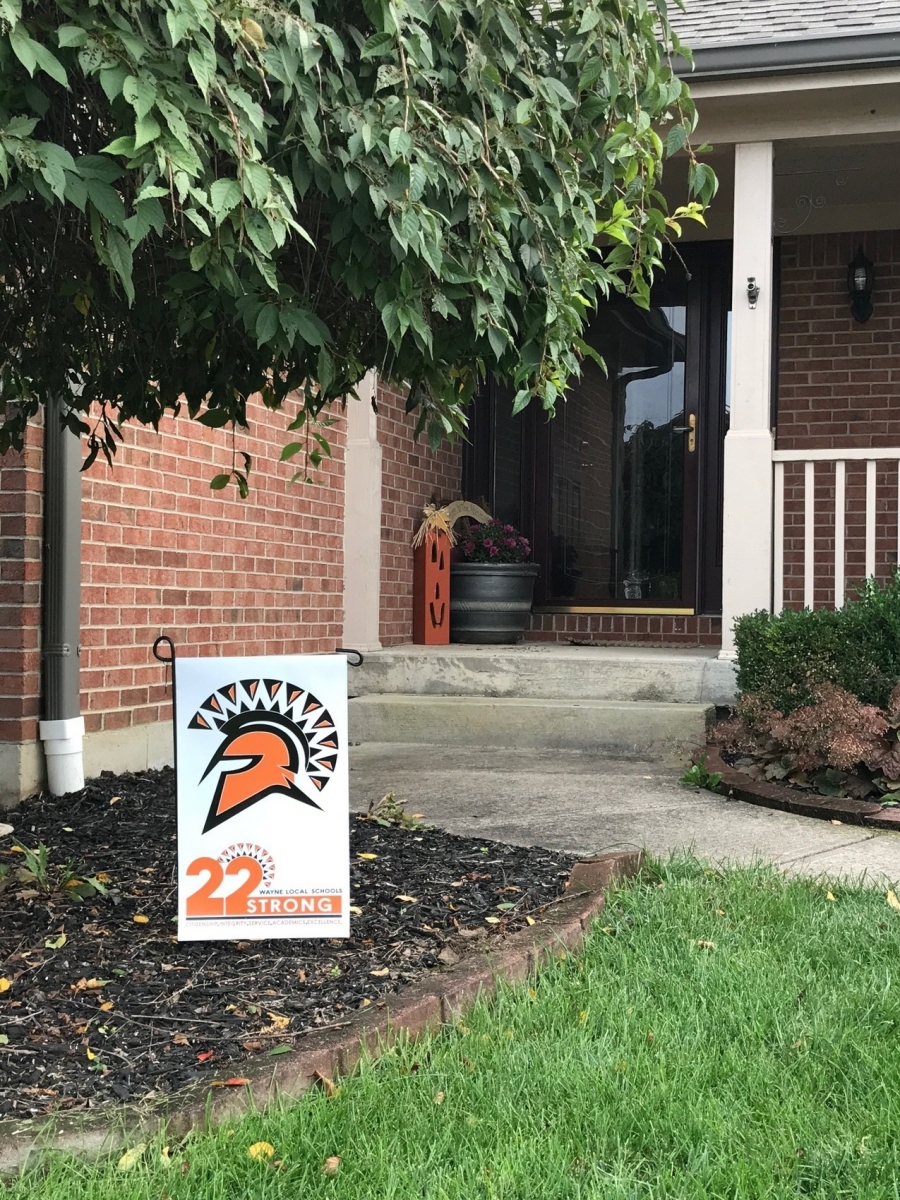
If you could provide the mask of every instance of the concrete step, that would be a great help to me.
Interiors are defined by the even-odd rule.
[[[471,696],[427,696],[396,693],[356,697],[349,702],[349,731],[351,743],[388,743],[540,750],[584,750],[615,756],[669,757],[705,743],[708,725],[714,715],[714,706],[701,703],[624,703],[597,699],[495,698]]]
[[[389,694],[596,700],[685,704],[730,705],[735,700],[735,664],[717,659],[716,651],[594,646],[568,646],[528,643],[518,646],[461,646],[433,647],[405,646],[367,653],[363,665],[350,671],[350,694],[364,696]]]

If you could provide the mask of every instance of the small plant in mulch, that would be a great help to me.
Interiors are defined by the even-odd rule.
[[[718,725],[713,738],[730,762],[753,778],[785,783],[827,796],[875,800],[885,806],[895,806],[900,798],[900,684],[891,693],[884,709],[863,703],[848,691],[831,683],[813,686],[813,701],[785,713],[768,705],[759,695],[741,696],[731,719]]]
[[[383,827],[395,826],[409,830],[422,829],[424,814],[417,813],[411,814],[404,809],[401,802],[397,800],[394,792],[390,792],[379,799],[370,801],[365,818]]]
[[[707,754],[701,754],[698,759],[685,770],[679,781],[682,786],[690,786],[708,790],[715,791],[721,781],[722,777],[721,772],[710,772],[706,766]]]
[[[16,866],[12,863],[0,863],[0,893],[13,885],[21,885],[15,894],[17,900],[28,901],[42,896],[47,897],[55,895],[67,901],[81,901],[106,894],[109,877],[104,873],[88,876],[84,873],[78,874],[72,863],[56,864],[51,861],[50,851],[44,843],[40,843],[34,850],[22,845],[13,845],[5,854],[22,856],[22,866]]]

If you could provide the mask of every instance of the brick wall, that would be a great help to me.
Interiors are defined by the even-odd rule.
[[[643,616],[639,614],[562,614],[534,613],[525,640],[578,644],[586,643],[700,646],[721,646],[721,618],[690,616]]]
[[[343,419],[328,432],[335,458],[323,461],[316,484],[289,483],[296,464],[278,462],[289,417],[250,403],[250,430],[237,433],[236,444],[254,457],[249,499],[241,500],[234,488],[212,493],[208,480],[231,464],[231,435],[178,419],[165,421],[159,434],[136,426],[127,427],[112,470],[99,460],[83,479],[82,704],[88,731],[118,729],[166,718],[169,713],[164,669],[151,657],[152,642],[160,632],[172,636],[181,655],[329,652],[340,643],[343,617]]]
[[[37,721],[40,715],[40,601],[42,481],[42,429],[33,425],[28,431],[23,454],[10,453],[0,460],[0,742],[31,741],[37,736]]]
[[[405,396],[379,384],[377,399],[378,409],[378,436],[383,452],[381,600],[380,640],[385,647],[412,641],[412,587],[413,565],[411,539],[421,517],[421,508],[435,497],[444,502],[461,497],[462,456],[460,443],[450,446],[445,443],[436,453],[430,450],[424,435],[417,441],[412,440],[417,413],[405,414]]]
[[[900,445],[900,232],[886,231],[862,234],[833,234],[783,239],[779,337],[777,444],[779,449],[894,447]],[[834,604],[834,529],[835,467],[829,462],[815,466],[815,535],[814,539],[815,605]],[[798,608],[804,603],[804,464],[785,463],[785,605]],[[880,461],[876,467],[876,576],[886,579],[898,560],[898,464]],[[865,574],[865,528],[866,464],[846,463],[845,570],[847,595]],[[847,267],[860,244],[875,266],[874,314],[866,324],[857,323],[850,315],[846,283]]]

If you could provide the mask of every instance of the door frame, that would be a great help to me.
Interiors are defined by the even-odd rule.
[[[732,242],[707,241],[683,244],[667,265],[668,272],[689,272],[686,321],[685,422],[692,413],[697,421],[697,450],[689,455],[686,434],[683,515],[682,602],[663,607],[650,599],[599,604],[560,604],[548,594],[548,574],[542,573],[537,582],[534,611],[540,613],[667,615],[717,615],[721,613],[723,440],[727,427],[725,406],[727,359],[727,316],[731,302]],[[549,563],[550,529],[550,450],[553,424],[533,402],[519,417],[519,527],[532,542],[535,562]],[[463,494],[484,502],[489,511],[495,512],[497,467],[497,415],[500,405],[511,404],[512,392],[489,379],[471,408],[469,434],[463,456]]]

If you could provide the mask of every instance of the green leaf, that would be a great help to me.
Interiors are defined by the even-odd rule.
[[[229,485],[231,476],[228,474],[218,474],[210,482],[210,488],[213,490],[222,490]]]
[[[255,328],[258,346],[271,342],[279,330],[279,310],[275,304],[265,304],[257,317]]]
[[[241,203],[241,192],[237,181],[232,179],[217,179],[211,185],[209,190],[211,207],[218,224],[229,212]]]
[[[158,139],[162,132],[159,124],[153,116],[147,114],[137,118],[135,125],[134,148],[135,152],[145,145]]]
[[[396,40],[394,34],[387,32],[378,32],[369,37],[360,52],[360,58],[365,59],[383,55],[388,53],[393,49]]]
[[[110,228],[107,233],[106,248],[114,270],[121,281],[130,303],[134,303],[135,295],[132,277],[133,267],[133,258],[131,248],[116,228]]]
[[[79,47],[85,45],[89,39],[86,31],[82,26],[71,24],[65,24],[58,27],[57,32],[58,43],[60,47]]]
[[[156,85],[145,79],[139,79],[133,76],[128,76],[123,83],[122,92],[123,98],[133,107],[138,118],[143,119],[149,112],[156,100]]]
[[[398,126],[392,129],[389,135],[388,143],[390,152],[395,158],[399,156],[407,156],[412,148],[412,140],[409,134],[402,128]]]

